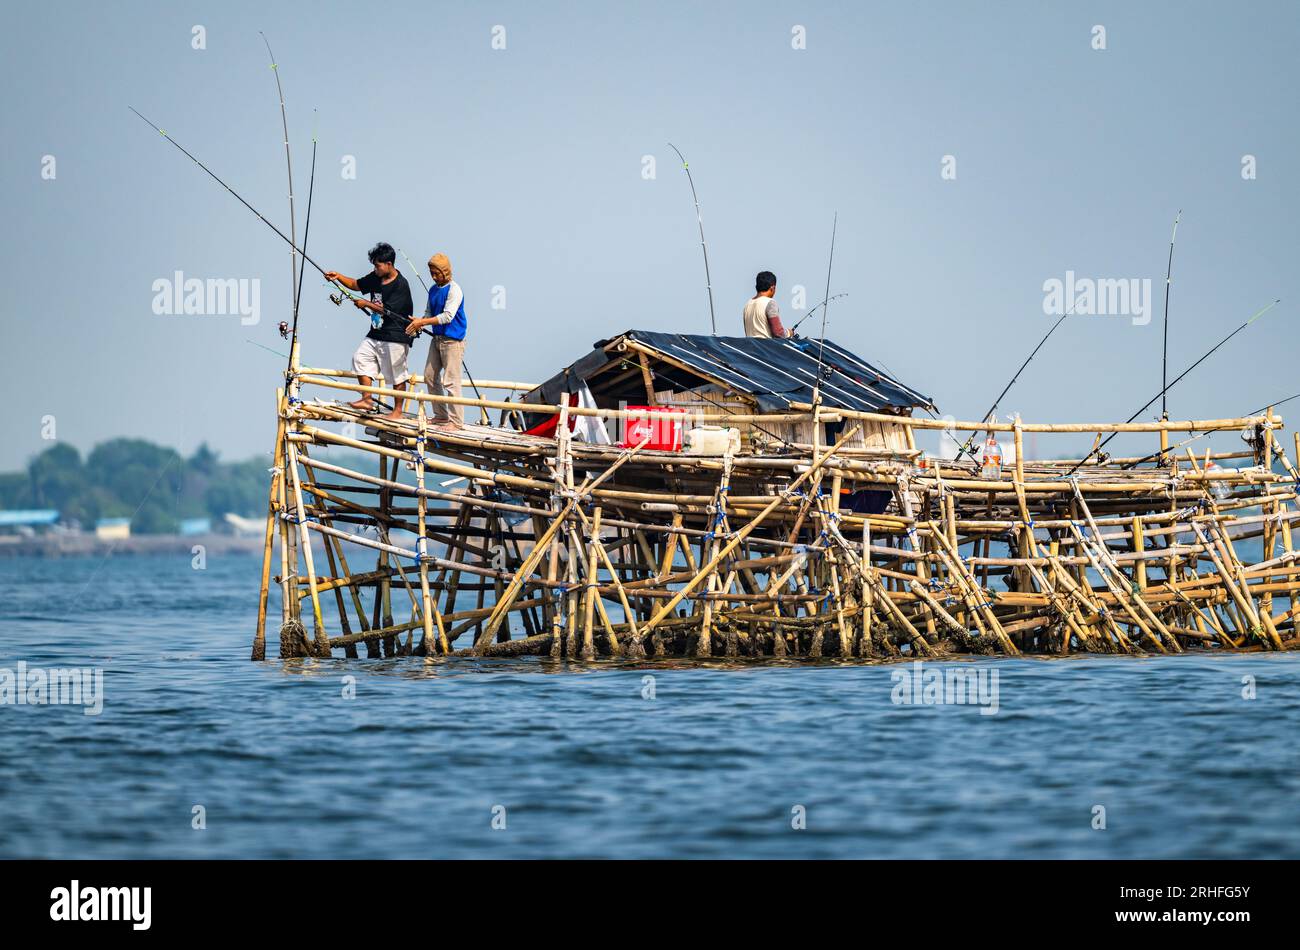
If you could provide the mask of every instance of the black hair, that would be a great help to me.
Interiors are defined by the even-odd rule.
[[[378,242],[368,253],[368,259],[372,264],[380,262],[390,264],[395,264],[396,253],[392,245],[385,242]]]
[[[757,274],[755,281],[756,292],[762,293],[774,287],[777,283],[777,278],[771,271],[762,271]]]

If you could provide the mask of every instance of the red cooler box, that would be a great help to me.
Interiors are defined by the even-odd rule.
[[[643,448],[655,450],[681,452],[683,438],[682,417],[687,410],[677,407],[649,406],[629,406],[625,407],[628,412],[646,413],[642,418],[632,417],[626,419],[625,436],[622,447],[628,448],[638,446],[647,437],[651,438]]]

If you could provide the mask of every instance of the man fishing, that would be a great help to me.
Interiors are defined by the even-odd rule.
[[[353,356],[352,368],[362,386],[372,386],[376,377],[382,376],[393,389],[404,390],[410,377],[407,365],[411,342],[406,333],[413,311],[413,300],[408,282],[395,266],[396,252],[390,244],[380,241],[367,254],[374,270],[357,280],[334,271],[325,271],[325,278],[349,290],[368,295],[369,299],[353,298],[355,306],[371,314],[371,328]],[[361,398],[348,404],[353,408],[367,412],[375,411],[377,405],[369,393],[364,393]],[[396,419],[402,416],[404,400],[399,398],[393,410],[385,417]]]
[[[755,282],[756,294],[745,306],[743,316],[745,336],[755,338],[784,338],[790,335],[785,330],[780,320],[779,307],[775,299],[777,277],[769,270],[757,273]]]
[[[463,291],[453,279],[451,262],[445,254],[435,253],[427,263],[434,284],[429,290],[424,316],[410,321],[404,332],[413,338],[427,327],[432,337],[423,377],[429,392],[434,395],[461,397],[461,380],[467,325]],[[434,403],[433,426],[439,428],[459,428],[463,423],[462,407],[457,403]]]

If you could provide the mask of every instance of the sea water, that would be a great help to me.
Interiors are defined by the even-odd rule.
[[[261,559],[234,555],[198,563],[187,556],[0,560],[0,667],[102,669],[102,711],[52,704],[0,704],[0,857],[658,857],[1015,858],[1300,857],[1300,655],[1278,654],[966,660],[925,666],[996,673],[996,706],[925,701],[925,693],[899,686],[911,664],[820,661],[573,663],[536,659],[249,660]],[[273,619],[267,654],[276,654]]]

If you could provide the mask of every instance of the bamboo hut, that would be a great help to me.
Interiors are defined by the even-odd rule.
[[[280,390],[254,659],[265,658],[270,586],[280,587],[279,653],[285,657],[446,655],[597,657],[927,657],[954,654],[1177,653],[1192,650],[1282,650],[1296,646],[1300,588],[1293,537],[1297,475],[1273,410],[1254,417],[1132,423],[951,422],[917,414],[934,410],[928,398],[832,341],[741,339],[629,331],[607,340],[543,384],[485,379],[460,399],[362,385],[348,372],[302,365],[295,340],[284,388]],[[1024,457],[1024,436],[1118,432],[1149,436],[1149,456],[1034,461]],[[935,459],[917,450],[918,430],[992,433],[1012,450],[1010,464],[992,473],[975,458]],[[400,421],[359,413],[346,404],[362,391],[413,409]],[[1238,452],[1197,454],[1195,438],[1219,431],[1241,432],[1246,441]],[[438,402],[462,405],[467,424],[452,430],[430,426],[430,409]]]

